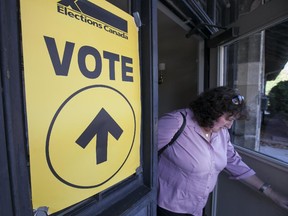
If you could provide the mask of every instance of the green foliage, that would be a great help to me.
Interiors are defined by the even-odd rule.
[[[279,74],[275,80],[267,81],[266,84],[266,88],[265,86],[266,91],[266,95],[269,95],[270,90],[281,81],[288,81],[288,67],[287,65],[287,69],[285,65],[285,67]]]
[[[275,114],[280,114],[284,115],[285,118],[288,119],[288,81],[280,81],[277,85],[272,88],[269,94],[269,110],[272,115]]]

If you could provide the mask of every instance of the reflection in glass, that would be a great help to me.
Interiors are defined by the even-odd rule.
[[[254,34],[224,47],[224,83],[231,87],[237,88],[244,96],[250,111],[250,117],[249,121],[237,121],[231,131],[232,139],[233,143],[262,153],[278,159],[282,161],[288,162],[288,67],[284,67],[288,60],[288,34],[283,34],[283,32],[287,32],[288,26],[287,22],[284,22],[268,29]]]
[[[266,86],[267,104],[265,111],[264,109],[261,131],[261,142],[260,151],[264,153],[278,158],[284,161],[287,161],[288,155],[288,63],[284,68],[278,75],[274,80],[266,82]]]

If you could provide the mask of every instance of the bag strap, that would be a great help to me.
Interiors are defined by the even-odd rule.
[[[158,156],[160,156],[163,152],[163,151],[174,143],[183,131],[185,127],[186,123],[186,119],[185,115],[181,112],[180,112],[183,118],[183,122],[180,128],[179,129],[174,135],[170,142],[159,150],[158,152]]]

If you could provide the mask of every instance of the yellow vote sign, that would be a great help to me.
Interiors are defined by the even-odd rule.
[[[21,14],[24,69],[25,99],[26,103],[31,177],[32,201],[34,210],[44,205],[49,208],[49,214],[59,211],[96,194],[114,185],[135,173],[140,164],[140,126],[141,122],[140,77],[138,43],[138,29],[134,21],[133,17],[109,3],[102,0],[81,1],[71,0],[20,0]]]

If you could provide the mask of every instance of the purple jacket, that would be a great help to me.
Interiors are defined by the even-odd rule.
[[[158,149],[160,149],[168,143],[181,126],[183,119],[180,111],[186,115],[186,125],[183,132],[174,143],[163,152],[159,158],[158,167],[158,206],[174,212],[192,214],[196,216],[201,216],[203,207],[205,207],[209,194],[215,187],[219,173],[225,168],[229,171],[232,179],[241,179],[255,174],[255,172],[244,163],[239,155],[235,150],[230,141],[230,137],[227,129],[223,128],[218,132],[212,134],[210,143],[204,139],[201,129],[195,120],[193,120],[193,112],[189,109],[181,109],[165,115],[158,121]]]

